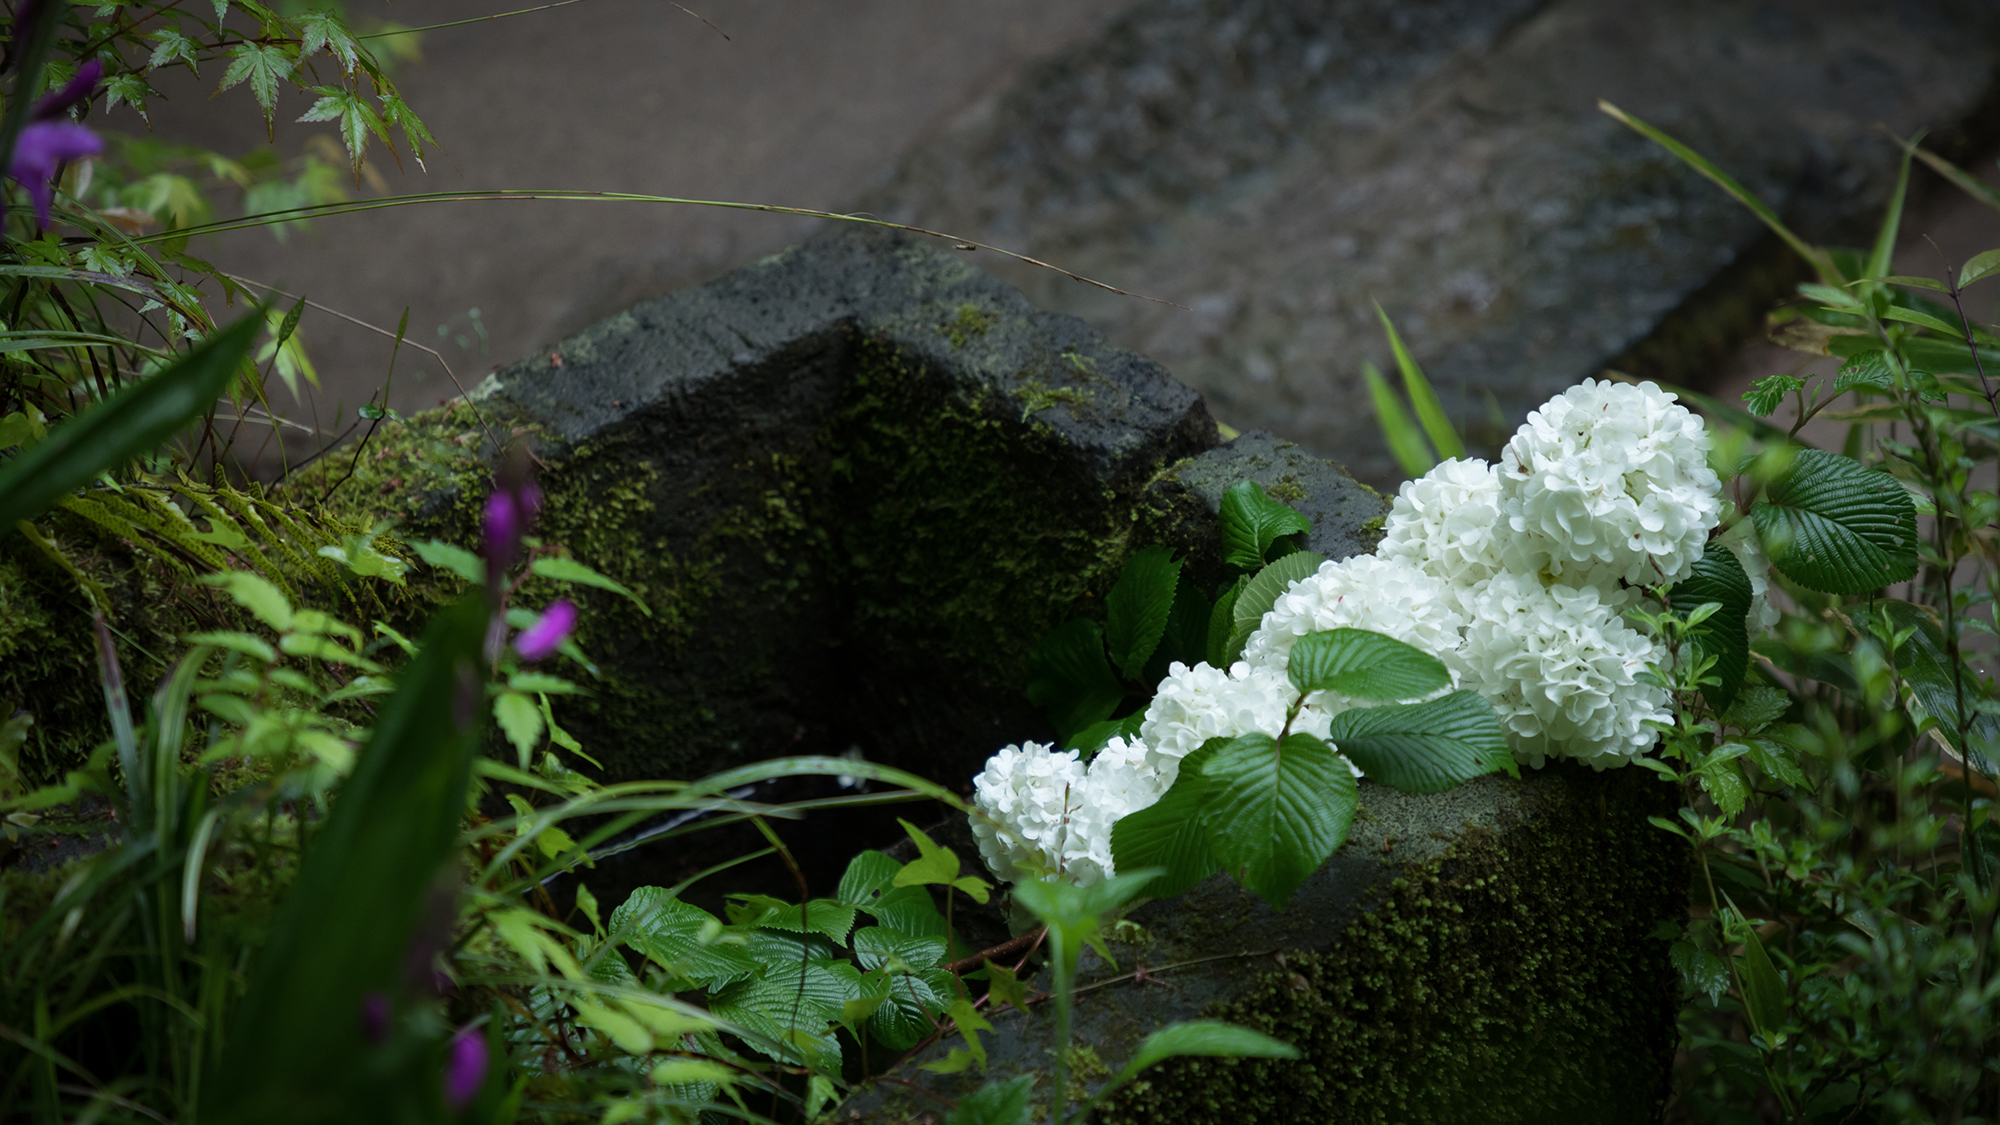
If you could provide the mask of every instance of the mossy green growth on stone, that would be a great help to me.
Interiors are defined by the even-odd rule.
[[[941,329],[954,348],[962,348],[973,339],[984,336],[998,316],[971,303],[958,306],[954,319]]]

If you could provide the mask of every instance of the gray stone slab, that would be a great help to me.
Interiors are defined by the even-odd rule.
[[[1610,363],[1696,385],[1796,275],[1753,217],[1671,157],[1596,111],[1602,97],[1672,132],[1713,158],[1812,236],[1861,240],[1894,175],[1897,152],[1877,123],[1903,135],[1924,126],[1947,149],[1990,132],[2000,6],[1968,0],[1835,0],[1477,3],[1466,0],[1146,0],[1093,41],[1069,48],[1019,79],[1011,91],[910,157],[895,179],[866,202],[872,210],[1008,245],[1193,310],[1123,300],[1001,263],[985,263],[1045,306],[1082,314],[1118,344],[1155,355],[1208,397],[1219,418],[1239,428],[1266,427],[1382,486],[1396,479],[1359,378],[1362,359],[1390,366],[1371,300],[1391,312],[1473,444],[1489,452],[1539,401]]]

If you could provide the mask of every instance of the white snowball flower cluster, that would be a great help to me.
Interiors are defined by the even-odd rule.
[[[1664,648],[1622,621],[1617,602],[1604,601],[1595,587],[1544,586],[1536,576],[1508,573],[1489,580],[1467,599],[1469,617],[1463,650],[1473,686],[1491,703],[1510,733],[1516,754],[1538,768],[1551,756],[1577,757],[1600,769],[1646,753],[1658,736],[1647,720],[1669,721],[1668,692],[1638,679],[1650,663],[1664,661]]]
[[[1702,422],[1657,387],[1586,380],[1529,415],[1494,466],[1475,459],[1448,459],[1398,492],[1378,553],[1325,564],[1281,593],[1230,669],[1174,663],[1144,715],[1138,739],[1113,738],[1086,767],[1075,753],[1032,743],[1003,749],[976,779],[974,828],[988,866],[1002,879],[1064,877],[1085,885],[1114,873],[1109,834],[1119,818],[1152,805],[1173,785],[1184,758],[1212,738],[1282,731],[1296,694],[1286,674],[1292,646],[1309,633],[1348,626],[1382,633],[1439,657],[1457,685],[1477,690],[1496,708],[1517,756],[1537,768],[1553,757],[1575,757],[1598,769],[1624,764],[1653,746],[1657,733],[1646,723],[1670,719],[1667,691],[1639,679],[1650,664],[1665,663],[1665,648],[1622,618],[1644,588],[1686,578],[1724,513],[1719,479],[1705,461],[1710,442]],[[1767,597],[1769,565],[1747,520],[1719,540],[1742,562],[1755,592],[1748,626],[1759,633],[1778,616]],[[1289,729],[1326,738],[1334,715],[1357,702],[1320,693],[1305,700]]]
[[[1747,621],[1750,635],[1754,637],[1767,631],[1778,623],[1783,613],[1769,598],[1771,563],[1756,535],[1754,525],[1746,518],[1718,537],[1717,542],[1728,548],[1737,559],[1749,578],[1752,594]]]
[[[1452,675],[1452,687],[1458,686],[1460,677],[1456,659],[1458,636],[1465,622],[1452,584],[1407,559],[1363,555],[1322,563],[1315,573],[1295,582],[1262,617],[1259,627],[1246,644],[1242,658],[1252,666],[1283,673],[1288,666],[1290,650],[1299,638],[1315,632],[1340,628],[1356,628],[1381,633],[1443,658]]]
[[[1720,481],[1706,460],[1710,439],[1701,421],[1652,383],[1634,385],[1588,379],[1531,413],[1504,450],[1499,468],[1500,506],[1514,540],[1508,570],[1543,570],[1566,584],[1585,584],[1607,576],[1637,585],[1677,581],[1688,574],[1721,516]]]

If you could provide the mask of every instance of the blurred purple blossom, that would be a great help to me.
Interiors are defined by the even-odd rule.
[[[489,1063],[487,1047],[484,1037],[475,1028],[468,1026],[460,1030],[451,1042],[444,1072],[444,1093],[447,1104],[454,1113],[463,1110],[483,1084]]]
[[[48,225],[52,198],[52,182],[61,163],[102,152],[102,140],[85,126],[66,120],[56,120],[73,106],[90,98],[102,76],[103,64],[95,58],[83,64],[72,79],[60,89],[42,98],[33,109],[32,122],[23,128],[8,161],[7,175],[21,184],[30,195],[41,227]]]
[[[531,528],[541,503],[540,491],[531,481],[513,487],[501,486],[489,496],[485,509],[485,548],[489,570],[489,581],[512,565],[518,553],[521,539]]]
[[[363,1033],[370,1043],[379,1045],[387,1041],[390,1029],[391,1005],[387,995],[379,990],[369,992],[363,999],[360,1018]]]
[[[31,123],[22,130],[8,166],[7,174],[25,188],[34,204],[40,225],[47,226],[52,200],[52,181],[63,162],[99,153],[102,149],[102,141],[85,126],[67,121]]]
[[[555,653],[574,628],[577,616],[576,606],[567,599],[559,599],[547,607],[540,617],[515,639],[514,646],[523,658],[530,661],[540,661]]]
[[[99,59],[91,59],[80,66],[74,76],[64,86],[40,99],[34,107],[32,117],[33,121],[47,121],[65,112],[72,107],[90,98],[102,78],[103,64]]]

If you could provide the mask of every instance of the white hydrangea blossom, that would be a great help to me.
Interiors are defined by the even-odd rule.
[[[1346,627],[1379,632],[1443,659],[1451,673],[1453,688],[1461,681],[1456,652],[1464,623],[1452,585],[1405,558],[1385,558],[1362,554],[1342,561],[1322,563],[1316,572],[1294,583],[1262,618],[1258,629],[1247,640],[1242,658],[1253,667],[1285,672],[1293,644],[1308,633]],[[1313,699],[1315,704],[1345,710],[1346,701]]]
[[[1148,765],[1158,773],[1167,788],[1178,775],[1180,760],[1210,739],[1260,732],[1276,737],[1284,729],[1287,710],[1297,695],[1282,670],[1238,661],[1227,674],[1203,662],[1192,667],[1175,661],[1157,688],[1140,731]],[[1291,731],[1326,737],[1332,716],[1309,705],[1292,721]]]
[[[989,759],[985,769],[974,778],[974,808],[987,815],[970,818],[983,860],[996,877],[1009,882],[1038,878],[1059,869],[1081,885],[1097,881],[1106,871],[1089,857],[1092,850],[1085,811],[1087,803],[1087,771],[1075,750],[1056,752],[1051,745],[1033,742],[1005,747]]]
[[[1512,528],[1501,514],[1499,469],[1479,459],[1445,459],[1419,479],[1404,482],[1386,520],[1383,539],[1376,553],[1382,558],[1404,561],[1458,587],[1473,587],[1503,570],[1503,547]]]
[[[1750,637],[1754,640],[1777,624],[1783,614],[1769,599],[1771,563],[1758,538],[1752,521],[1743,519],[1715,540],[1731,551],[1742,566],[1750,580],[1752,596],[1746,623]]]
[[[1128,739],[1114,736],[1090,761],[1087,772],[1086,803],[1104,824],[1107,840],[1110,826],[1124,816],[1156,804],[1172,783],[1149,763],[1146,744],[1139,738]],[[1107,863],[1106,872],[1112,873]]]
[[[1470,683],[1491,703],[1507,728],[1517,757],[1538,768],[1550,757],[1576,757],[1601,770],[1645,753],[1658,737],[1646,720],[1669,721],[1666,690],[1637,680],[1648,664],[1665,661],[1665,649],[1621,620],[1616,606],[1600,597],[1597,589],[1544,586],[1535,576],[1512,574],[1497,575],[1468,600],[1469,621],[1463,650]]]
[[[1611,576],[1636,585],[1679,581],[1701,555],[1707,534],[1720,519],[1720,481],[1705,459],[1711,442],[1702,421],[1651,382],[1635,385],[1588,379],[1531,413],[1504,449],[1499,468],[1501,507],[1512,533],[1506,569],[1519,573],[1544,571],[1561,583],[1604,585]]]

